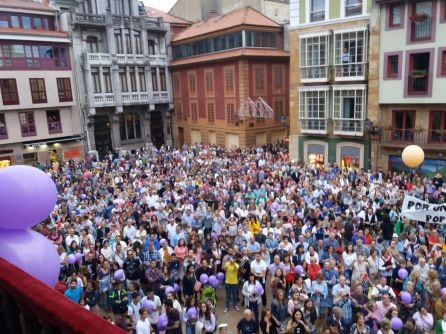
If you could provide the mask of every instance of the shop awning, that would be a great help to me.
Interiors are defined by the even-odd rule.
[[[82,135],[75,135],[73,136],[69,136],[53,138],[39,140],[29,141],[23,142],[23,145],[25,148],[30,147],[38,147],[44,145],[59,143],[65,142],[78,141],[82,141],[83,137]]]

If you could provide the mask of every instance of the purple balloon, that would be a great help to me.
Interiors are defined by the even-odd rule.
[[[0,230],[0,256],[6,260],[29,274],[49,286],[54,287],[57,282],[60,269],[60,259],[55,247],[49,240],[42,235],[32,230],[18,230],[14,231],[10,230]]]
[[[303,218],[303,213],[302,212],[298,212],[297,215],[298,218],[302,220]]]
[[[219,274],[218,272],[216,276],[218,280],[218,281],[223,282],[225,278],[225,276],[223,272],[219,272]]]
[[[446,292],[446,287],[445,287],[441,289],[441,295],[444,295]]]
[[[179,284],[175,283],[174,286],[174,290],[175,292],[179,292],[180,291],[180,287]]]
[[[197,319],[198,317],[198,313],[196,309],[197,308],[192,307],[187,310],[187,315],[188,319]]]
[[[301,265],[297,265],[295,268],[295,273],[298,275],[302,275],[304,273],[304,269]]]
[[[71,254],[69,255],[68,255],[67,259],[67,263],[71,265],[75,264],[76,262],[76,258],[75,254]]]
[[[174,288],[170,286],[168,286],[165,290],[165,294],[166,296],[171,293],[174,293]]]
[[[81,253],[76,253],[75,256],[76,263],[77,262],[79,263],[82,262],[83,256]]]
[[[149,300],[146,299],[143,304],[143,306],[146,310],[150,312],[153,311],[154,307],[154,305],[153,301]]]
[[[404,291],[404,292],[401,293],[401,299],[404,304],[410,304],[412,300],[412,297],[410,293]]]
[[[397,317],[395,317],[391,319],[391,327],[392,329],[397,331],[397,330],[401,329],[403,325],[403,321],[399,318]]]
[[[200,278],[200,282],[203,284],[209,283],[208,282],[209,278],[207,274],[201,274]]]
[[[259,296],[259,295],[263,295],[264,291],[263,287],[260,283],[256,282],[254,289],[255,294]]]
[[[214,239],[218,238],[217,237],[217,236],[216,232],[212,232],[211,234],[211,238]]]
[[[400,268],[398,271],[398,277],[403,280],[407,278],[408,276],[408,271],[404,268]]]
[[[161,331],[165,331],[167,327],[169,321],[167,315],[165,314],[161,314],[163,315],[159,316],[157,324],[159,330]]]
[[[12,166],[0,170],[0,202],[0,228],[10,230],[22,230],[38,224],[47,218],[54,208],[57,198],[57,190],[55,185],[51,178],[42,171],[36,168],[28,166]]]
[[[217,288],[217,287],[219,283],[219,282],[216,276],[215,275],[211,275],[210,277],[209,275],[208,283],[215,288]]]
[[[115,280],[118,281],[123,281],[125,276],[124,271],[121,269],[119,269],[115,271],[114,276]]]

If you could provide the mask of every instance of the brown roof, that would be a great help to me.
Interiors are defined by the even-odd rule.
[[[191,64],[208,62],[222,60],[226,60],[230,58],[249,57],[289,57],[289,53],[282,50],[274,49],[244,48],[240,48],[227,51],[219,52],[197,56],[189,57],[172,61],[171,66],[178,66]]]
[[[187,39],[201,35],[203,35],[222,30],[235,27],[235,26],[246,25],[266,27],[280,28],[279,24],[270,19],[251,7],[248,6],[228,13],[224,15],[210,18],[192,25],[192,26],[177,34],[171,41],[178,41]]]
[[[66,32],[55,31],[43,30],[34,30],[30,29],[14,28],[0,28],[0,34],[4,34],[23,35],[44,36],[46,36],[64,38],[68,37],[68,33]]]
[[[170,23],[176,25],[189,25],[193,24],[191,22],[178,17],[164,12],[155,8],[147,6],[145,6],[145,10],[147,15],[153,17],[162,17],[164,22]]]
[[[47,0],[41,0],[41,2],[40,3],[31,1],[32,0],[0,0],[0,7],[16,8],[27,9],[36,10],[51,11],[55,11],[55,9],[49,8]]]

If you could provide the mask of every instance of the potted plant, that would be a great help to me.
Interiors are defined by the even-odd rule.
[[[427,75],[427,71],[424,69],[414,69],[412,72],[412,76],[415,78],[421,78],[426,76]]]
[[[423,13],[416,13],[411,17],[411,21],[416,22],[422,22],[429,18],[429,16],[427,14]]]

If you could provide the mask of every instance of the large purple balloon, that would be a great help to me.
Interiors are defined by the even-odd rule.
[[[125,274],[123,270],[121,269],[119,269],[115,271],[114,276],[115,280],[118,281],[123,281],[125,277]]]
[[[67,263],[71,265],[75,264],[76,262],[76,258],[75,254],[71,254],[69,255],[68,255],[67,259]]]
[[[209,279],[208,275],[206,274],[201,274],[200,278],[200,282],[203,284],[207,284]]]
[[[407,278],[408,276],[408,272],[405,268],[401,268],[398,270],[398,274],[399,278],[403,280]]]
[[[0,256],[37,279],[53,288],[57,282],[60,269],[60,259],[54,246],[49,240],[42,235],[34,231],[30,230],[13,231],[11,230],[0,230]]]
[[[212,287],[217,288],[217,287],[219,283],[219,282],[216,276],[214,275],[210,275],[212,276],[209,276],[208,282]]]
[[[165,294],[166,296],[171,293],[174,293],[174,288],[170,286],[168,286],[165,290]]]
[[[175,292],[179,292],[180,291],[180,287],[179,284],[175,283],[174,284],[174,290]]]
[[[301,265],[297,265],[295,268],[295,274],[300,275],[302,275],[304,273],[304,269]]]
[[[146,299],[143,304],[143,306],[147,311],[152,312],[154,308],[154,304],[152,300],[148,300]]]
[[[38,224],[42,221],[46,219],[54,208],[57,197],[57,190],[55,185],[49,176],[37,168],[26,166],[12,166],[0,170],[0,229],[15,230],[22,230]]]
[[[412,300],[412,297],[410,293],[404,291],[404,292],[401,293],[401,299],[404,304],[410,304]]]
[[[169,320],[166,314],[162,314],[158,319],[157,324],[158,329],[161,331],[165,331],[167,327]]]
[[[188,319],[197,319],[198,317],[198,313],[195,307],[192,307],[187,310],[187,315]]]
[[[224,273],[223,272],[219,272],[218,274],[217,272],[217,279],[221,282],[223,282],[225,277]]]
[[[263,287],[260,283],[256,282],[254,289],[256,295],[263,295],[264,291]]]
[[[81,253],[77,253],[76,252],[75,257],[76,262],[81,263],[83,258],[82,254]]]
[[[398,331],[403,326],[403,322],[400,318],[396,317],[395,317],[391,319],[391,328],[396,331]]]

